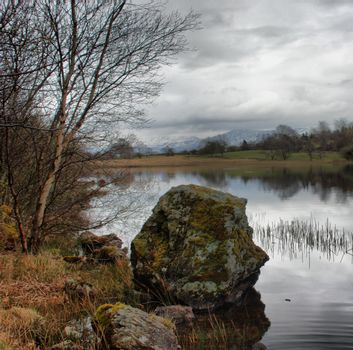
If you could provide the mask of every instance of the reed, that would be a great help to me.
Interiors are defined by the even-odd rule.
[[[273,256],[278,253],[281,257],[287,256],[291,259],[296,259],[301,258],[302,260],[309,259],[312,252],[317,251],[321,253],[329,261],[342,261],[346,255],[353,255],[353,233],[338,228],[327,219],[323,224],[312,218],[308,220],[295,219],[288,221],[282,220],[262,226],[261,222],[255,220],[254,229],[254,238],[263,248]]]

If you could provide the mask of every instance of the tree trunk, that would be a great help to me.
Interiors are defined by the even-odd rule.
[[[55,158],[53,162],[51,171],[49,172],[40,192],[32,225],[31,235],[29,239],[29,248],[32,253],[37,254],[39,249],[42,242],[42,228],[47,207],[48,199],[50,195],[52,189],[55,182],[56,176],[60,168],[62,160],[65,126],[65,117],[61,117],[60,128],[57,132],[58,133],[56,138],[55,147]]]

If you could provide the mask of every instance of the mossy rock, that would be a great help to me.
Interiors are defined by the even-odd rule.
[[[252,230],[245,215],[246,200],[226,193],[207,188],[194,185],[183,185],[173,188],[161,197],[152,214],[132,243],[131,250],[131,258],[135,278],[139,285],[146,286],[162,297],[164,303],[168,300],[178,301],[191,306],[195,309],[212,309],[222,306],[226,302],[233,302],[239,300],[245,289],[244,285],[248,282],[249,286],[254,283],[254,276],[258,274],[260,268],[268,259],[267,254],[252,242]]]
[[[109,349],[130,350],[179,350],[177,338],[174,332],[174,325],[171,321],[155,315],[156,314],[149,314],[139,309],[120,303],[115,304],[105,304],[100,306],[97,310],[95,315],[96,323],[103,333]]]

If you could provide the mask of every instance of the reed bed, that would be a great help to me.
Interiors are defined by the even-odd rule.
[[[294,219],[289,221],[281,220],[278,222],[271,223],[264,226],[260,222],[255,222],[254,229],[254,239],[268,252],[273,255],[278,254],[283,257],[287,256],[291,259],[304,259],[309,258],[312,252],[316,251],[322,254],[328,261],[342,261],[347,254],[353,256],[353,233],[338,228],[328,220],[323,224],[312,219],[306,220]]]

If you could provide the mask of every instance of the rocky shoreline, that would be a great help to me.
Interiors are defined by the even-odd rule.
[[[160,198],[151,215],[133,241],[131,247],[131,258],[117,235],[113,234],[98,236],[90,232],[84,232],[78,237],[63,237],[55,243],[44,247],[40,254],[27,256],[9,251],[0,258],[2,280],[0,284],[0,347],[9,350],[15,349],[30,350],[38,349],[67,350],[165,350],[266,349],[259,342],[271,324],[264,313],[265,307],[254,287],[261,268],[268,259],[267,254],[253,243],[252,232],[245,213],[246,200],[209,188],[191,185],[183,185],[171,189]]]
[[[251,290],[257,279],[261,267],[268,259],[268,255],[252,242],[252,230],[248,223],[245,212],[246,200],[213,189],[192,185],[184,185],[173,188],[161,197],[152,214],[131,244],[131,266],[134,276],[136,294],[141,303],[142,309],[121,303],[103,304],[97,308],[93,317],[72,321],[65,329],[66,340],[52,347],[52,349],[91,349],[102,348],[130,350],[174,350],[181,349],[176,334],[185,336],[194,330],[195,325],[205,324],[205,320],[221,320],[231,309],[238,314],[230,316],[240,319],[241,309],[246,295],[255,295],[255,312],[251,318],[261,318],[261,327],[266,330],[269,326],[269,322],[264,313],[264,307],[257,292]],[[79,239],[83,256],[65,256],[64,261],[83,267],[87,264],[113,264],[122,259],[128,261],[127,250],[122,248],[122,241],[115,235],[97,236],[88,232],[81,235]],[[65,284],[65,291],[70,298],[83,299],[92,299],[97,296],[93,287],[85,282],[69,280]],[[259,330],[248,344],[249,348],[264,349],[258,342],[264,332]]]

